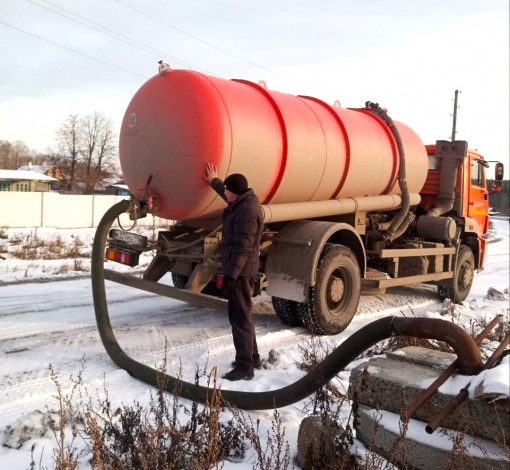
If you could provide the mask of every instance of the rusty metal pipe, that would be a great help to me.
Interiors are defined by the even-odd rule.
[[[425,339],[432,339],[445,342],[453,348],[458,357],[458,366],[461,374],[470,375],[475,375],[482,369],[482,362],[481,355],[476,343],[466,331],[453,323],[444,320],[424,318],[395,318],[393,325],[395,333],[400,336],[412,336]]]
[[[441,374],[427,389],[423,390],[410,406],[403,412],[401,416],[403,420],[410,419],[417,411],[438,389],[458,368],[458,358],[447,368]],[[478,346],[494,328],[498,324],[501,319],[502,315],[497,315],[474,340]]]
[[[428,434],[432,434],[449,415],[455,411],[460,404],[466,400],[469,395],[468,389],[470,385],[470,382],[466,387],[462,389],[457,396],[453,398],[451,402],[424,428]]]
[[[464,402],[469,397],[469,388],[472,382],[469,382],[464,388],[460,390],[459,394],[452,399],[452,401],[425,427],[427,434],[432,434],[441,424],[446,418],[456,410],[458,406]],[[510,342],[510,335],[507,335],[485,364],[480,372],[491,368],[501,355]]]
[[[510,344],[510,336],[508,333],[501,343],[492,355],[485,364],[482,370],[487,370],[493,367],[494,363],[498,360],[501,355],[506,347]]]

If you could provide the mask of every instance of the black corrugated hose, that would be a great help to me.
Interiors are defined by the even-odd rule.
[[[404,233],[408,226],[411,219],[408,215],[410,204],[410,194],[407,186],[406,173],[405,153],[402,140],[398,129],[391,118],[384,109],[380,107],[378,103],[367,101],[365,106],[371,109],[374,113],[384,121],[393,135],[396,141],[400,165],[399,164],[398,182],[402,197],[402,204],[400,210],[392,220],[389,228],[382,236],[383,240],[390,242]]]
[[[481,358],[467,355],[463,352],[470,349],[469,340],[473,341],[466,332],[467,339],[456,333],[452,335],[451,328],[456,328],[465,333],[462,329],[446,321],[433,319],[414,319],[394,317],[389,316],[375,321],[363,327],[348,338],[322,361],[317,367],[296,382],[278,390],[263,392],[248,392],[221,390],[223,400],[239,408],[251,410],[271,409],[286,406],[297,402],[307,397],[329,381],[364,351],[379,342],[396,334],[400,335],[419,334],[419,325],[413,320],[420,320],[428,325],[428,331],[434,331],[434,339],[445,340],[439,332],[437,322],[448,324],[449,335],[445,335],[446,340],[460,356],[460,370],[466,373],[475,373],[481,366]],[[115,364],[126,371],[132,376],[155,387],[164,382],[166,391],[177,394],[184,398],[206,403],[208,388],[183,381],[165,374],[162,381],[160,372],[134,360],[125,353],[116,340],[109,317],[105,288],[104,261],[105,246],[111,225],[119,215],[130,210],[133,205],[131,201],[126,200],[118,203],[108,210],[100,222],[94,239],[91,272],[93,296],[96,320],[101,339],[108,354]]]

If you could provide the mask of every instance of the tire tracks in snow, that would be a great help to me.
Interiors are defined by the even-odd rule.
[[[148,393],[151,388],[142,382],[135,381],[114,365],[105,352],[96,327],[90,289],[87,281],[76,280],[65,283],[39,285],[33,295],[21,286],[5,287],[9,306],[3,309],[0,325],[0,389],[7,391],[0,397],[0,422],[7,423],[34,409],[44,410],[45,405],[54,406],[52,396],[56,390],[47,370],[50,362],[58,370],[63,392],[68,394],[73,386],[68,376],[78,374],[85,353],[85,381],[89,389],[102,389],[103,376],[115,383],[109,390],[110,397],[121,399],[125,396]],[[218,364],[223,369],[228,368],[235,355],[227,315],[193,307],[187,304],[145,293],[132,295],[130,289],[109,286],[108,299],[114,331],[121,346],[131,357],[152,367],[163,362],[166,337],[168,341],[167,356],[174,375],[182,360],[186,378],[193,374],[196,365],[203,367],[207,359],[210,366]],[[411,304],[415,309],[424,304],[431,308],[438,304],[431,289],[417,289],[412,287],[393,291],[381,296],[361,299],[358,314],[345,332],[330,339],[339,341],[370,321],[404,310]],[[261,313],[254,315],[260,352],[265,358],[270,349],[283,350],[294,347],[311,336],[304,328],[291,328],[283,326],[276,316]],[[55,294],[60,286],[65,287],[60,298],[55,299]]]

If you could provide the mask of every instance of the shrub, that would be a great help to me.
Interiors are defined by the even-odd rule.
[[[73,262],[73,271],[86,271],[87,269],[87,268],[82,261],[83,260],[78,259],[74,259]]]

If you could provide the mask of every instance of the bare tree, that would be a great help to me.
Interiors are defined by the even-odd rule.
[[[0,140],[0,169],[6,169],[17,170],[20,166],[27,165],[31,160],[34,164],[38,158],[38,154],[35,152],[29,149],[25,143],[21,141],[12,142],[4,140]]]
[[[11,157],[13,148],[11,142],[4,140],[0,140],[0,169],[12,169]]]
[[[116,137],[112,120],[105,117],[103,113],[97,111],[84,117],[73,114],[68,117],[57,130],[56,137],[58,148],[58,152],[54,154],[53,163],[60,171],[66,179],[66,188],[73,191],[78,184],[82,192],[86,194],[92,194],[97,185],[116,172],[117,154]]]
[[[82,128],[82,124],[78,115],[71,114],[57,130],[56,137],[58,148],[58,152],[54,158],[56,164],[65,178],[67,189],[72,190],[76,181],[79,163],[81,155],[83,134]]]
[[[109,176],[114,168],[117,158],[116,135],[113,128],[113,124],[112,120],[105,117],[103,113],[97,111],[81,119],[81,123],[83,143],[83,177],[84,191],[87,195],[93,193],[96,185]]]

